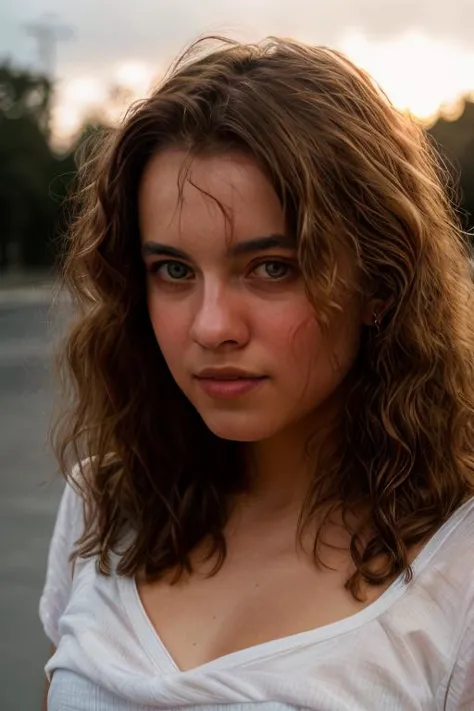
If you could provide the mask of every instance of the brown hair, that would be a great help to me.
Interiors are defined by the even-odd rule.
[[[176,565],[178,572],[190,568],[189,553],[202,540],[209,539],[221,565],[226,553],[223,531],[236,491],[245,490],[246,480],[238,443],[221,440],[209,431],[172,379],[153,334],[147,313],[145,276],[139,250],[137,190],[145,165],[156,151],[175,145],[186,147],[192,156],[203,151],[246,151],[264,168],[281,200],[297,239],[299,263],[311,298],[318,302],[318,316],[324,324],[337,304],[337,247],[343,245],[357,260],[364,293],[380,297],[387,305],[379,332],[364,332],[341,423],[342,447],[328,461],[324,476],[316,476],[299,523],[308,523],[325,502],[336,500],[344,513],[361,504],[368,508],[372,536],[368,542],[353,530],[351,552],[357,571],[346,584],[356,596],[361,582],[382,583],[404,570],[409,578],[408,549],[434,532],[473,490],[474,339],[472,326],[473,286],[469,273],[467,245],[449,202],[437,158],[421,128],[395,109],[365,73],[334,50],[271,38],[253,46],[225,40],[210,52],[201,52],[206,43],[198,42],[180,59],[153,95],[132,108],[122,125],[102,142],[96,155],[82,169],[77,214],[70,231],[63,276],[79,310],[64,351],[65,381],[71,388],[72,402],[55,431],[55,447],[63,473],[70,478],[71,460],[88,461],[81,487],[86,505],[86,530],[78,545],[79,556],[97,555],[100,572],[110,573],[110,552],[119,550],[118,574],[132,575],[141,567],[153,577]],[[319,559],[317,530],[314,551],[316,563]]]

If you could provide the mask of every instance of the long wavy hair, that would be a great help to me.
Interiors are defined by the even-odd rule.
[[[300,534],[331,501],[346,515],[361,505],[368,513],[369,539],[349,527],[355,572],[346,584],[356,598],[362,582],[381,585],[402,572],[410,579],[409,549],[428,538],[472,492],[474,480],[474,386],[473,283],[470,275],[468,246],[447,192],[447,174],[423,130],[408,116],[396,110],[370,77],[337,51],[274,38],[247,45],[219,38],[205,38],[186,51],[151,96],[133,106],[120,127],[106,135],[82,167],[62,270],[63,282],[74,299],[76,314],[61,357],[65,408],[54,430],[53,443],[62,472],[80,492],[85,502],[85,531],[77,545],[76,556],[95,556],[101,573],[111,573],[111,553],[118,554],[117,574],[131,576],[141,569],[151,578],[159,578],[166,570],[191,571],[190,553],[199,542],[208,541],[218,570],[227,553],[223,531],[237,493],[246,490],[247,480],[239,443],[223,440],[211,433],[172,379],[154,336],[147,311],[146,277],[140,254],[137,194],[143,170],[156,151],[183,146],[191,156],[237,150],[253,157],[273,184],[296,238],[300,269],[322,325],[327,324],[337,304],[339,250],[342,246],[358,265],[361,292],[386,304],[379,330],[363,328],[359,354],[347,384],[347,397],[340,421],[340,447],[316,473],[300,516]],[[314,562],[322,563],[319,542],[325,519],[314,530]]]

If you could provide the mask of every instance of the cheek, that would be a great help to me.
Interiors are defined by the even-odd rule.
[[[342,380],[350,369],[358,352],[360,329],[357,319],[346,312],[339,315],[335,318],[329,329],[323,329],[319,324],[313,309],[307,308],[286,315],[285,319],[274,319],[272,331],[275,354],[279,357],[281,366],[292,373],[292,379],[299,382],[302,388],[311,387],[322,387],[335,385]]]
[[[181,348],[189,331],[182,319],[175,313],[175,309],[168,309],[161,304],[158,305],[154,299],[149,298],[148,303],[148,309],[150,320],[155,337],[163,355],[170,365],[170,361],[177,350]]]
[[[328,371],[326,367],[322,368],[324,357],[324,336],[318,323],[313,309],[304,304],[300,308],[288,309],[284,313],[274,314],[266,320],[266,346],[274,365],[283,399],[288,402],[304,400],[310,389],[318,388],[317,381],[328,380]]]
[[[308,314],[305,318],[293,322],[287,333],[287,363],[295,372],[299,379],[306,381],[315,377],[319,373],[321,376],[321,366],[327,358],[327,340],[314,314]]]
[[[295,304],[292,308],[282,310],[278,313],[270,314],[264,321],[268,339],[271,342],[276,355],[281,355],[282,359],[293,363],[314,357],[319,350],[323,339],[323,335],[316,318],[314,310],[305,302]]]

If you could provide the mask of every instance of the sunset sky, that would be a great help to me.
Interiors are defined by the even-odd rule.
[[[87,117],[99,114],[114,120],[132,99],[144,95],[185,45],[198,35],[210,32],[229,35],[245,40],[256,40],[268,34],[291,36],[304,41],[337,47],[370,72],[399,108],[408,108],[421,118],[432,117],[443,103],[456,112],[458,96],[474,92],[474,0],[325,0],[171,0],[81,0],[77,2],[58,0],[2,0],[0,11],[0,58],[10,58],[23,66],[40,67],[37,44],[27,30],[28,24],[42,22],[49,12],[63,37],[57,44],[54,65],[57,86],[54,116],[54,132],[58,142],[67,141]],[[112,87],[121,88],[111,100]]]

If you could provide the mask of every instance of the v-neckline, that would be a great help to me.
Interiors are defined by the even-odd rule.
[[[117,582],[124,607],[143,648],[159,672],[165,676],[199,674],[211,671],[218,671],[240,666],[276,655],[281,652],[323,642],[354,630],[376,619],[397,601],[414,582],[444,541],[474,505],[474,496],[459,507],[424,546],[412,562],[413,578],[410,584],[405,583],[405,575],[403,571],[380,596],[366,607],[344,618],[312,629],[259,643],[218,657],[188,669],[181,669],[166,648],[143,606],[134,577],[119,576]]]

